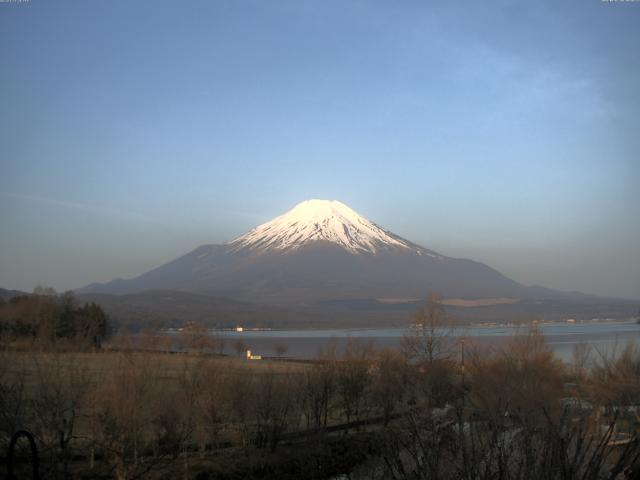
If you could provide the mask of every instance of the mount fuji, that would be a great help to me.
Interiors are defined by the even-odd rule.
[[[80,293],[128,294],[149,290],[173,290],[210,295],[219,295],[239,300],[275,305],[305,305],[318,302],[372,299],[395,301],[424,298],[429,292],[437,292],[447,297],[475,298],[498,297],[520,298],[531,295],[531,289],[512,280],[486,265],[472,260],[451,258],[422,247],[396,235],[365,218],[341,202],[324,200],[307,200],[279,216],[224,244],[201,246],[181,257],[132,279],[117,279],[105,284],[93,284],[80,289]]]

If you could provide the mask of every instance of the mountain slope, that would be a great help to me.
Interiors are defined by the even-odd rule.
[[[449,297],[475,298],[490,297],[530,298],[539,296],[541,290],[522,286],[486,265],[472,260],[450,258],[412,243],[378,226],[340,202],[320,200],[303,202],[284,214],[222,245],[203,245],[175,260],[129,280],[117,279],[105,284],[93,284],[81,289],[81,293],[125,294],[156,289],[169,289],[208,295],[219,295],[250,302],[279,305],[302,305],[331,300],[390,298],[422,298],[430,292],[437,292]],[[554,291],[548,290],[545,295],[554,295]]]
[[[28,293],[17,290],[12,290],[1,288],[0,289],[0,298],[4,301],[8,301],[12,298],[17,296],[28,295]]]

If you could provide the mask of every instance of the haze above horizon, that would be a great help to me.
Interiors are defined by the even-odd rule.
[[[637,133],[640,111],[639,4],[620,2],[448,3],[257,1],[54,2],[0,3],[0,103],[3,113],[0,117],[0,287],[30,290],[39,283],[61,290],[137,275],[204,244],[226,242],[312,198],[337,199],[383,228],[440,254],[482,261],[520,283],[640,300],[640,137]]]

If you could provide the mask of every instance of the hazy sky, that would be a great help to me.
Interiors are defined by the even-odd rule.
[[[0,3],[0,287],[30,289],[39,282],[62,290],[112,278],[134,276],[205,243],[223,242],[309,198],[338,199],[391,231],[443,254],[483,261],[521,283],[640,299],[640,3],[606,3],[599,0],[462,2],[324,0],[258,1],[58,1],[32,0],[27,3]]]

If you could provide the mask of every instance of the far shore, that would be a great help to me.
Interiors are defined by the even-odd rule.
[[[210,334],[219,336],[223,340],[224,346],[223,353],[227,355],[237,355],[236,348],[241,342],[246,349],[263,356],[277,356],[278,349],[286,351],[280,355],[291,358],[308,359],[316,357],[320,351],[334,348],[338,352],[343,351],[349,342],[357,342],[378,350],[388,348],[396,349],[401,347],[403,337],[411,334],[412,329],[399,327],[391,328],[369,328],[319,329],[290,329],[286,330],[249,328],[239,331],[230,329],[220,330],[209,330]],[[548,344],[561,359],[569,361],[575,346],[584,343],[592,345],[595,350],[603,352],[618,348],[630,341],[640,342],[640,325],[634,319],[624,320],[610,320],[563,322],[538,322]],[[526,328],[526,325],[506,324],[478,324],[458,327],[452,334],[457,338],[467,338],[469,346],[474,345],[495,349]],[[181,334],[178,330],[166,330],[165,334],[174,335]]]

